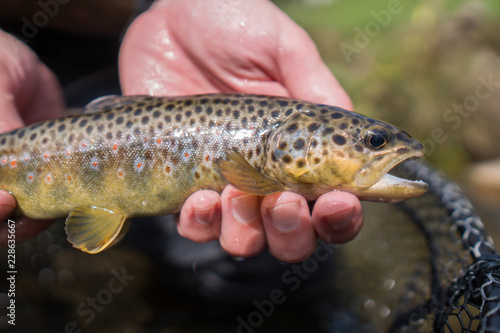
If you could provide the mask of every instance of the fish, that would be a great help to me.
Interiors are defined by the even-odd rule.
[[[327,191],[340,190],[356,194],[361,200],[395,202],[419,196],[427,191],[428,185],[422,181],[399,178],[387,172],[405,160],[423,157],[424,147],[404,131],[394,126],[338,107],[282,97],[244,94],[205,94],[190,96],[165,97],[151,96],[106,96],[93,101],[86,106],[83,113],[36,123],[0,135],[0,188],[11,193],[18,203],[14,214],[37,219],[67,218],[65,228],[70,244],[86,253],[97,253],[117,243],[125,233],[130,218],[178,213],[187,197],[198,190],[209,189],[219,192],[229,183],[244,192],[261,196],[280,191],[295,191],[311,202]]]

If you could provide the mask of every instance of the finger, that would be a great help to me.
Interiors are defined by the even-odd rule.
[[[312,225],[307,201],[301,196],[295,193],[289,192],[282,192],[269,195],[264,198],[261,209],[267,240],[268,246],[270,253],[278,259],[285,262],[296,262],[301,261],[310,256],[316,248],[316,238],[314,229]]]
[[[264,249],[266,242],[259,206],[260,206],[260,200],[258,196],[247,194],[236,189],[229,184],[224,190],[221,196],[221,203],[222,219],[220,243],[223,249],[230,254],[234,256],[249,257],[257,254]]]
[[[219,238],[220,232],[221,215],[220,208],[220,195],[214,191],[204,190],[193,194],[187,199],[183,205],[177,225],[178,231],[180,235],[196,242],[208,242]]]
[[[307,33],[287,16],[280,16],[282,31],[280,37],[280,52],[278,56],[278,63],[282,77],[281,79],[283,83],[288,89],[292,97],[322,103],[333,105],[352,110],[352,103],[348,95],[326,65],[324,64],[314,43]]]
[[[318,235],[321,239],[329,243],[342,244],[350,241],[356,237],[362,227],[363,221],[363,216],[361,204],[357,197],[347,192],[328,192],[318,198],[313,209],[312,216],[312,221]]]

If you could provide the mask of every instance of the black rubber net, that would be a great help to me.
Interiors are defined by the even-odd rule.
[[[405,201],[397,205],[407,217],[400,216],[394,211],[392,218],[373,223],[362,232],[360,240],[346,246],[339,267],[334,284],[338,291],[338,298],[327,326],[330,332],[500,332],[500,259],[481,220],[476,214],[470,202],[464,195],[458,185],[448,180],[439,172],[424,163],[417,161],[410,161],[399,167],[401,175],[412,178],[421,179],[430,184],[430,191],[422,197]],[[415,235],[419,231],[423,237],[407,237],[403,235]],[[360,252],[359,247],[367,250]],[[402,222],[409,217],[410,221]],[[353,270],[360,274],[352,274]]]

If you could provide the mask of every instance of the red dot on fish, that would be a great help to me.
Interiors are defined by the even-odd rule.
[[[11,162],[11,166],[14,167],[16,166],[17,162],[16,160],[12,160]]]
[[[114,144],[112,148],[113,150],[117,150],[118,149],[118,145],[116,144]]]
[[[34,173],[32,172],[28,172],[26,178],[27,182],[30,183],[34,180]]]

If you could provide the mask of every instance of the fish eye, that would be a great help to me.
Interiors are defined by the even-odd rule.
[[[385,129],[381,127],[379,128],[373,128],[368,130],[365,136],[365,143],[369,148],[377,150],[382,148],[388,144],[392,139],[392,137],[390,133]]]

